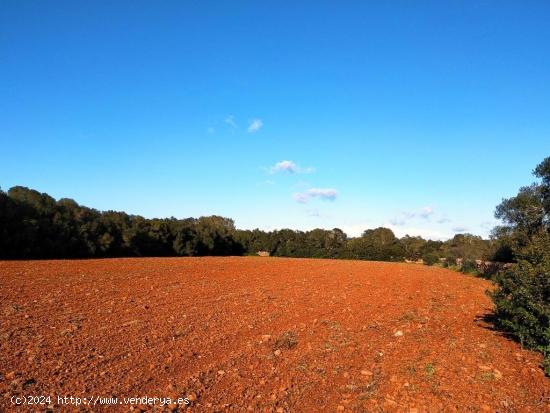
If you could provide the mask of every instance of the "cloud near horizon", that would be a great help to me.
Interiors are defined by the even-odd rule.
[[[415,218],[421,218],[425,220],[429,220],[435,212],[434,208],[430,206],[424,206],[419,210],[402,212],[400,216],[392,219],[390,221],[391,224],[397,226],[402,226],[406,224],[411,220]]]
[[[468,227],[458,226],[452,228],[452,231],[456,233],[464,233],[468,231]]]
[[[391,224],[386,223],[381,226],[391,229],[398,238],[402,238],[406,235],[413,236],[420,236],[425,239],[436,240],[444,240],[452,238],[453,234],[447,231],[443,231],[438,229],[410,226],[395,226]]]
[[[425,219],[427,219],[432,215],[434,214],[434,209],[430,206],[426,206],[421,209],[421,211],[417,214],[421,217]]]
[[[260,130],[263,126],[263,121],[260,119],[254,119],[250,121],[248,128],[248,132],[250,133],[254,133]]]
[[[293,194],[293,198],[300,203],[308,203],[311,199],[316,198],[323,200],[334,201],[338,194],[336,190],[332,188],[311,188],[306,191]]]

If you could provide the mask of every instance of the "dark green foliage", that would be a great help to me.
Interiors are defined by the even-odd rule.
[[[427,243],[427,241],[420,237],[412,237],[407,235],[400,239],[400,243],[403,249],[404,257],[409,260],[416,261],[422,258],[423,249]]]
[[[178,229],[174,240],[172,244],[172,247],[176,255],[183,256],[194,256],[198,254],[198,239],[196,231],[190,227],[185,226]]]
[[[456,266],[456,257],[452,255],[447,255],[444,259],[442,263],[444,268],[452,268]]]
[[[495,313],[496,325],[511,334],[527,347],[541,350],[545,356],[543,367],[550,376],[550,171],[550,158],[546,158],[534,171],[535,175],[541,179],[541,183],[536,183],[528,187],[521,188],[517,196],[504,200],[497,208],[495,215],[503,220],[505,225],[494,230],[501,240],[501,248],[507,247],[517,262],[512,267],[498,273],[495,279],[498,288],[491,294],[496,308]]]
[[[343,249],[347,241],[347,235],[341,230],[336,228],[332,230],[315,229],[306,232],[287,229],[278,230],[271,232],[266,232],[258,230],[249,231],[251,230],[238,231],[237,238],[248,253],[255,253],[259,251],[267,251],[273,256],[300,257],[323,258],[341,258]]]
[[[541,201],[546,212],[545,219],[545,225],[549,225],[548,211],[550,211],[550,157],[546,157],[534,170],[534,175],[541,179],[542,182],[539,188],[540,188]]]
[[[470,234],[457,234],[451,239],[445,242],[442,247],[442,252],[446,258],[461,258],[464,260],[470,260],[481,259],[486,260],[490,258],[492,254],[492,244],[486,240],[483,240],[481,237]]]
[[[82,206],[70,199],[61,199],[57,201],[49,196],[23,187],[13,187],[6,193],[0,191],[0,258],[76,258],[132,256],[213,255],[241,255],[244,249],[236,240],[236,230],[232,220],[216,216],[179,220],[174,218],[166,219],[150,219],[113,211],[102,212]]]
[[[269,232],[258,230],[236,230],[233,220],[218,216],[182,219],[150,219],[115,211],[102,212],[82,206],[73,200],[64,198],[57,201],[48,195],[23,187],[14,187],[7,193],[0,191],[0,258],[24,259],[33,258],[78,258],[134,256],[191,256],[214,255],[253,255],[263,250],[274,256],[321,258],[343,258],[388,261],[417,260],[430,252],[440,258],[444,252],[447,244],[440,241],[427,241],[419,237],[406,236],[399,240],[389,228],[378,228],[364,231],[361,237],[349,238],[341,229],[301,231],[282,229]],[[476,239],[477,244],[488,242]]]
[[[475,260],[468,259],[464,259],[466,260],[463,260],[460,269],[460,271],[467,274],[477,274],[477,266]]]
[[[422,257],[422,259],[425,265],[430,265],[430,266],[434,265],[440,261],[439,258],[439,257],[436,253],[432,252],[426,252]]]
[[[498,326],[514,335],[521,343],[527,347],[540,350],[546,355],[546,368],[550,362],[550,255],[542,261],[534,264],[526,260],[521,260],[512,268],[497,275],[496,281],[499,287],[491,294],[496,307],[496,318]],[[550,370],[546,369],[547,374],[550,374]]]
[[[402,261],[405,256],[405,251],[403,247],[390,229],[380,227],[375,229],[365,231],[361,237],[352,239],[348,242],[343,253],[346,258],[360,259],[382,261]]]
[[[531,236],[539,231],[547,219],[545,210],[543,204],[543,190],[541,185],[533,184],[530,186],[521,188],[516,196],[508,199],[504,199],[501,204],[496,207],[495,217],[501,219],[515,229],[514,234],[519,243],[528,241]]]
[[[424,243],[424,244],[420,249],[421,256],[423,257],[427,254],[432,253],[438,256],[439,257],[443,257],[443,252],[442,250],[444,243],[440,241],[435,241],[429,240]]]

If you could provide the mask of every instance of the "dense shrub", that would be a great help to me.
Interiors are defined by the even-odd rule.
[[[461,272],[469,274],[477,274],[477,266],[475,260],[474,260],[467,259],[462,262],[460,270]]]
[[[452,256],[446,256],[443,262],[443,267],[447,268],[451,268],[456,266],[456,257]]]
[[[425,265],[430,265],[430,266],[434,265],[439,262],[439,256],[435,253],[431,252],[433,253],[427,253],[422,256],[423,261]]]
[[[513,268],[502,272],[498,274],[496,280],[498,288],[491,294],[496,307],[496,320],[497,326],[515,336],[524,346],[541,351],[545,356],[545,373],[550,376],[550,256],[542,262],[534,264],[524,260],[519,261]]]

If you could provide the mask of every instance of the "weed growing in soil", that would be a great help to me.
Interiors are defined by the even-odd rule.
[[[284,333],[274,342],[273,349],[276,350],[286,349],[287,350],[293,349],[298,343],[297,337],[295,333],[292,331],[288,331]]]
[[[428,376],[431,377],[435,374],[436,370],[434,365],[431,363],[427,363],[425,367],[425,371]]]

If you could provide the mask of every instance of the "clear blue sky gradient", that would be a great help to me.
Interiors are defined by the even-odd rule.
[[[219,215],[233,217],[240,228],[341,228],[351,235],[384,224],[400,235],[407,233],[442,239],[462,230],[486,236],[494,223],[493,212],[499,201],[532,181],[531,171],[550,151],[550,1],[293,2],[147,1],[5,1],[0,2],[0,186],[5,190],[14,185],[24,185],[95,208],[121,210],[149,217]],[[295,196],[312,188],[337,190],[335,200],[312,196],[298,203]],[[293,161],[302,168],[295,173],[269,170],[282,160]],[[252,134],[247,129],[252,119],[260,119],[264,125]]]

